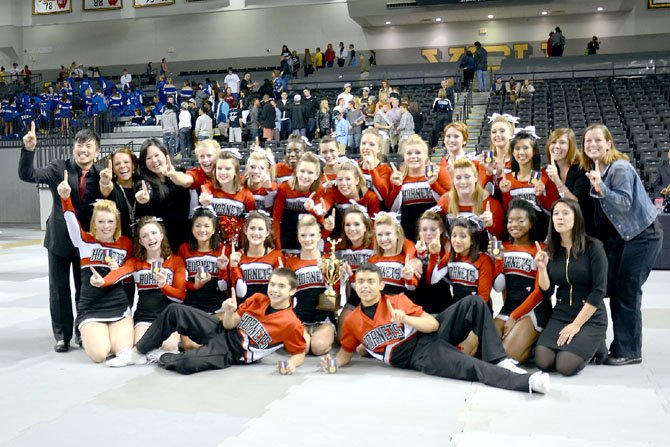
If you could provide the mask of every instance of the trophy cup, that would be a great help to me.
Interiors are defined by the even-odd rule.
[[[322,259],[322,264],[323,276],[327,286],[326,291],[320,294],[318,303],[317,310],[328,311],[336,311],[340,306],[340,297],[333,287],[339,279],[340,275],[340,269],[343,264],[342,260],[336,258],[335,253],[336,246],[341,242],[341,238],[334,241],[328,238],[328,241],[331,245],[331,256],[328,258]]]

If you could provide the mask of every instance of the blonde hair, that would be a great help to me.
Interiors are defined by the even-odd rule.
[[[620,152],[616,149],[614,140],[610,131],[604,124],[593,124],[585,129],[582,141],[582,161],[581,166],[584,170],[589,171],[592,169],[591,165],[592,161],[583,151],[586,134],[593,130],[601,130],[606,141],[611,143],[611,149],[606,152],[603,162],[606,166],[617,160],[624,160],[628,161],[629,157],[625,154]]]
[[[299,219],[297,227],[298,229],[302,227],[315,226],[320,228],[320,226],[318,222],[314,216],[310,214],[305,214]]]
[[[417,134],[412,134],[406,141],[402,152],[403,158],[403,163],[400,170],[404,179],[409,174],[409,170],[408,166],[404,163],[404,157],[407,150],[410,146],[418,146],[423,152],[426,156],[426,161],[429,162],[429,148],[427,143],[422,137]]]
[[[233,180],[233,188],[235,192],[239,192],[242,188],[241,182],[240,167],[240,161],[231,153],[226,151],[222,151],[219,155],[216,162],[215,167],[212,171],[211,176],[214,187],[218,189],[222,189],[223,187],[217,178],[216,173],[216,167],[219,161],[228,160],[232,161],[235,171],[235,176]]]
[[[301,163],[311,163],[315,166],[316,174],[316,178],[310,187],[310,192],[315,192],[319,189],[320,185],[321,170],[320,165],[319,159],[312,152],[308,152],[303,154],[297,163],[295,168],[291,176],[290,183],[290,187],[297,192],[298,188],[298,182],[297,177],[298,169]]]
[[[375,229],[379,225],[387,225],[391,226],[395,229],[397,236],[397,241],[393,256],[397,256],[402,252],[404,244],[405,238],[404,232],[402,227],[398,221],[391,215],[387,213],[381,213],[377,215],[375,222]],[[375,230],[374,240],[374,249],[376,254],[384,256],[383,250],[379,246]]]
[[[265,149],[264,151],[252,150],[247,159],[246,166],[246,177],[244,183],[247,188],[251,187],[250,186],[250,182],[249,169],[251,161],[256,161],[260,162],[263,161],[266,163],[268,171],[269,172],[271,181],[274,181],[276,176],[275,173],[275,165],[270,163],[268,156],[273,154],[270,149]]]
[[[113,214],[115,218],[116,224],[115,230],[113,236],[113,240],[116,241],[120,237],[121,233],[121,216],[119,211],[114,201],[108,200],[99,200],[95,202],[91,218],[90,225],[90,234],[97,238],[96,232],[94,224],[97,213],[106,212]]]
[[[347,171],[354,173],[358,180],[356,184],[357,188],[360,192],[360,197],[362,198],[366,194],[368,189],[366,185],[366,181],[362,171],[356,163],[352,161],[347,161],[339,165],[338,173]]]
[[[483,211],[483,202],[486,198],[488,194],[482,187],[479,181],[478,169],[472,161],[466,158],[459,158],[454,162],[453,167],[454,173],[456,169],[470,169],[475,177],[476,181],[472,199],[473,201],[473,208],[472,212],[477,215],[481,214]],[[456,188],[454,186],[449,195],[449,213],[456,217],[460,214],[460,200]]]
[[[197,154],[198,151],[204,149],[212,149],[218,153],[222,150],[220,145],[216,140],[212,139],[208,139],[206,140],[202,140],[197,142],[195,146],[194,152]]]
[[[323,113],[324,113],[330,110],[328,100],[326,99],[322,99],[319,104],[319,110]]]
[[[508,128],[510,132],[510,136],[509,141],[506,148],[506,155],[511,156],[511,141],[514,136],[515,127],[514,123],[513,123],[503,116],[498,116],[492,121],[491,126],[492,130],[493,125],[497,123],[501,123],[505,124]],[[493,144],[494,157],[497,154],[497,150]]]

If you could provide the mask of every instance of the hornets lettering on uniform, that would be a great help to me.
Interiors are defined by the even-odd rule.
[[[529,253],[516,253],[509,255],[505,251],[504,262],[504,270],[513,270],[519,273],[523,272],[532,275],[526,275],[530,277],[535,277],[534,271],[536,270],[534,260]]]
[[[217,262],[209,257],[203,257],[201,258],[195,258],[185,259],[186,270],[190,273],[192,272],[196,272],[200,267],[204,267],[204,270],[214,276],[218,273],[218,266]]]
[[[393,323],[388,324],[377,327],[364,334],[362,342],[366,349],[373,351],[378,347],[383,344],[404,339],[405,335],[403,330],[399,324]]]
[[[435,200],[434,193],[432,189],[424,186],[419,183],[413,183],[411,184],[407,184],[407,187],[403,187],[402,192],[402,202],[408,204],[411,202],[418,202],[431,201]]]
[[[245,282],[249,283],[260,282],[268,282],[271,276],[272,272],[272,266],[267,264],[253,263],[249,263],[241,266],[242,271]]]
[[[244,331],[259,349],[266,349],[272,341],[272,338],[261,322],[251,315],[245,313],[242,317],[238,325],[237,329]]]
[[[151,270],[141,270],[133,273],[134,279],[138,286],[157,286],[157,282]],[[164,269],[165,273],[167,277],[167,283],[172,285],[174,275],[172,271]]]
[[[520,198],[525,200],[532,204],[536,210],[541,211],[542,209],[538,204],[536,199],[535,188],[533,187],[525,187],[512,190],[509,193],[512,199],[516,198]]]
[[[388,279],[401,280],[402,276],[401,269],[402,271],[402,266],[398,264],[390,265],[385,265],[380,263],[376,265],[380,268],[383,279]]]
[[[359,250],[348,249],[335,251],[337,256],[337,257],[348,263],[352,268],[359,266],[367,262],[370,257],[374,254],[374,249],[357,249]]]
[[[466,284],[470,284],[475,283],[478,281],[479,272],[472,264],[455,262],[450,262],[448,265],[448,271],[449,279],[454,282],[461,282]]]
[[[119,265],[123,264],[126,257],[126,253],[111,249],[95,248],[91,250],[89,258],[92,263],[98,261],[102,262],[107,263],[106,257],[110,256],[109,257]]]
[[[300,197],[298,198],[287,198],[284,207],[285,210],[290,211],[306,212],[304,205],[308,197]]]
[[[216,198],[216,197],[212,199],[212,206],[217,215],[233,216],[237,217],[243,215],[246,211],[243,203],[235,200]]]

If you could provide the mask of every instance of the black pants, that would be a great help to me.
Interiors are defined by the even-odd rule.
[[[72,309],[72,301],[70,285],[70,270],[72,270],[75,288],[75,304],[78,304],[81,290],[81,283],[80,260],[77,251],[73,250],[69,256],[59,256],[50,251],[48,253],[49,300],[53,334],[57,341],[63,340],[69,343],[73,335],[74,319],[74,315]]]
[[[626,242],[617,234],[610,233],[607,238],[605,247],[608,261],[608,294],[610,302],[614,339],[610,347],[611,355],[615,357],[640,357],[642,346],[642,327],[641,308],[642,286],[646,281],[661,249],[663,238],[663,231],[661,223],[656,220],[638,236]]]
[[[493,364],[505,358],[506,354],[487,305],[480,296],[471,295],[460,300],[437,316],[440,326],[437,333],[421,335],[410,362],[410,368],[431,375],[462,380],[477,381],[487,385],[510,390],[528,391],[530,374],[517,374]],[[472,330],[478,337],[482,360],[471,357],[454,347],[466,338]]]
[[[202,347],[177,354],[164,354],[160,360],[160,365],[168,370],[173,370],[182,374],[189,374],[214,369],[224,369],[236,363],[234,354],[230,348],[226,331],[219,319],[201,310],[179,304],[173,303],[164,310],[152,324],[142,338],[137,342],[136,347],[138,351],[144,354],[161,346],[162,342],[168,338],[175,331],[182,335],[187,336]]]
[[[444,127],[448,124],[452,122],[453,118],[453,111],[446,113],[437,113],[436,116],[435,126],[433,132],[432,139],[431,143],[432,147],[436,147],[440,143],[443,136]]]

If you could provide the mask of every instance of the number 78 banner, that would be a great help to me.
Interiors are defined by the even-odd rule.
[[[66,13],[72,13],[72,0],[33,0],[33,15],[47,14]]]
[[[123,0],[83,0],[83,10],[87,11],[106,10],[121,9],[123,6]]]

